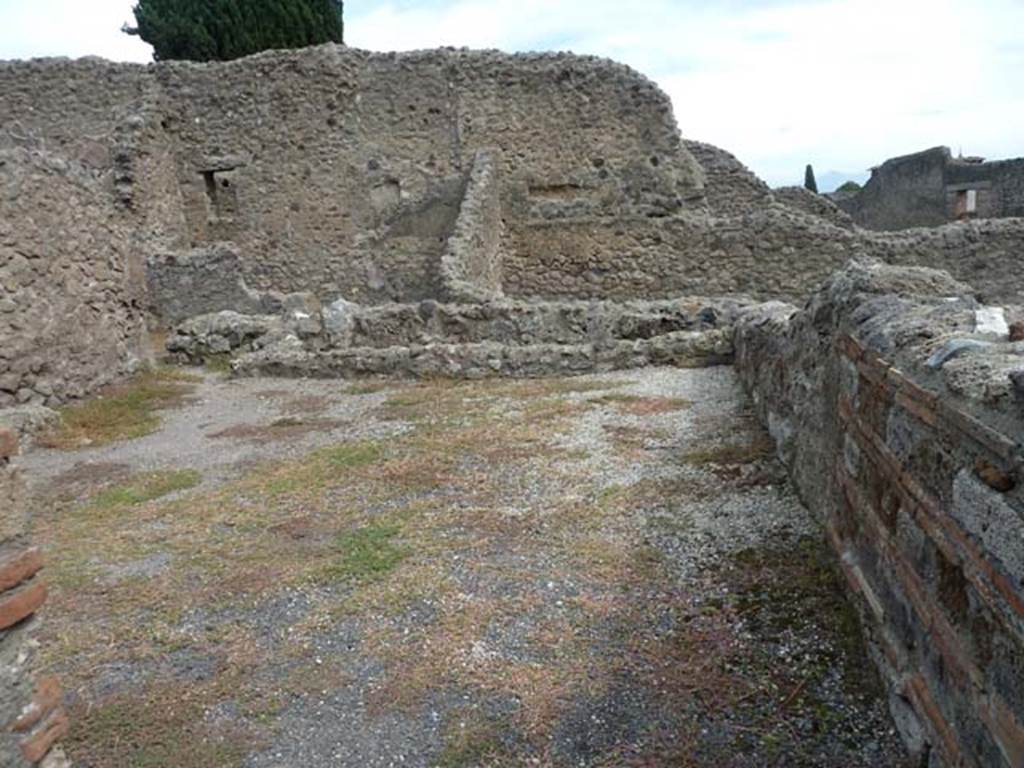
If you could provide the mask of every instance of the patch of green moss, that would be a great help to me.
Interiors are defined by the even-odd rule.
[[[314,454],[316,458],[322,460],[331,468],[352,468],[374,464],[382,459],[385,453],[382,445],[377,442],[363,441],[365,442],[347,443],[321,449]]]
[[[205,726],[202,702],[191,698],[186,689],[163,686],[144,695],[122,695],[86,709],[72,712],[72,731],[64,741],[73,762],[82,765],[130,766],[134,768],[163,768],[167,766],[187,766],[191,768],[229,768],[242,765],[247,752],[240,734],[217,737]]]

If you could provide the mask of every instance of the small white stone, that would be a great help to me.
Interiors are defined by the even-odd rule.
[[[1001,338],[1005,338],[1009,336],[1009,327],[1006,321],[1004,309],[1001,307],[987,306],[976,311],[976,332],[980,334],[997,336]]]

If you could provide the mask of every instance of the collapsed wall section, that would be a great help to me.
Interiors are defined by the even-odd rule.
[[[740,215],[771,207],[775,201],[771,189],[738,159],[727,151],[708,143],[684,139],[683,145],[700,165],[704,175],[704,188],[706,204],[711,214],[718,217]]]
[[[112,195],[110,175],[99,177],[79,164],[42,152],[19,149],[0,152],[0,339],[0,407],[24,403],[54,405],[88,393],[137,366],[143,351],[145,282],[132,234]]]
[[[770,431],[805,503],[823,522],[869,632],[873,656],[888,683],[892,713],[908,746],[928,765],[1018,766],[1024,763],[1024,460],[1020,442],[1024,396],[1024,344],[1008,341],[1003,313],[978,305],[967,287],[936,271],[864,263],[852,265],[823,288],[802,312],[781,304],[765,305],[738,320],[736,339],[737,368]],[[1014,309],[1006,319],[1024,321],[1024,310]]]

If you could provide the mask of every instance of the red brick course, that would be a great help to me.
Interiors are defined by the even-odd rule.
[[[0,630],[8,628],[32,615],[41,605],[45,600],[47,593],[46,587],[42,582],[34,581],[26,586],[9,591],[0,596]]]
[[[42,568],[43,558],[38,548],[30,548],[0,560],[0,592],[11,589],[32,577]]]

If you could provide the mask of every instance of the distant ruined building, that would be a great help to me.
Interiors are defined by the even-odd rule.
[[[837,205],[851,215],[857,225],[874,230],[896,230],[939,225],[954,221],[1024,216],[1024,158],[988,162],[976,157],[954,157],[948,147],[940,146],[916,153],[890,159],[872,169],[870,179],[861,190],[851,193],[834,193],[831,197]]]

